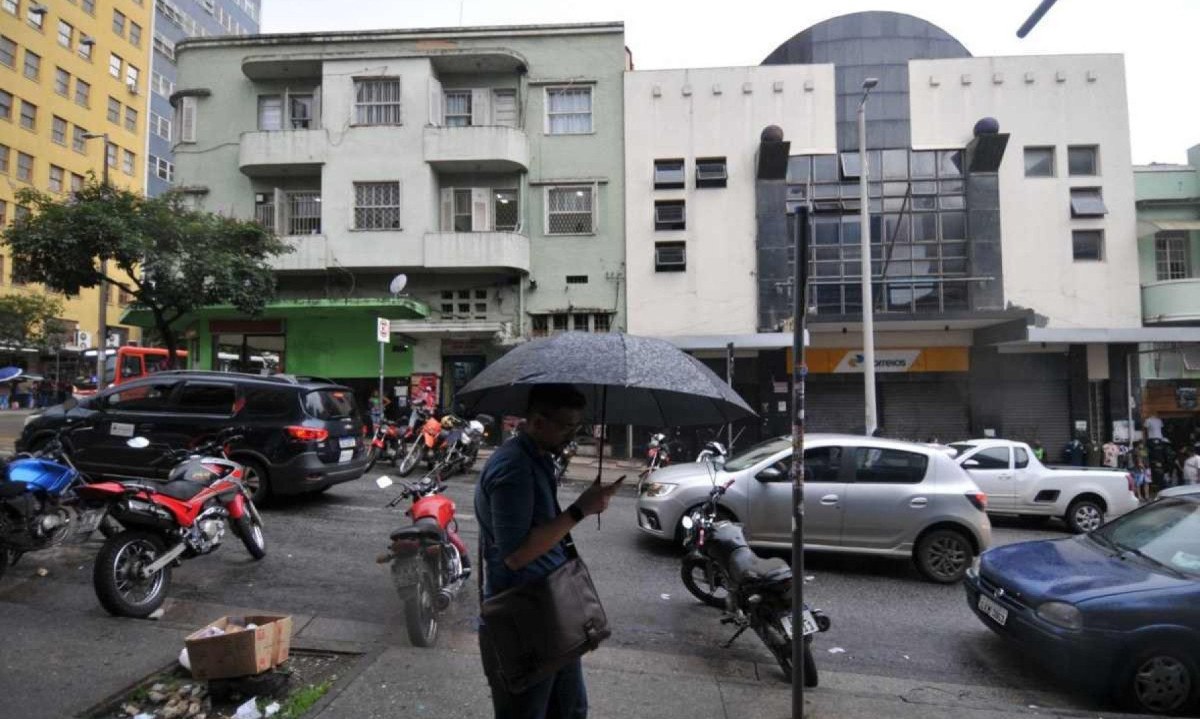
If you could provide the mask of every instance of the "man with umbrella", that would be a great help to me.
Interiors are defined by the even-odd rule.
[[[604,486],[598,477],[566,511],[560,511],[556,496],[555,467],[551,457],[571,441],[583,420],[586,398],[570,384],[543,384],[530,388],[525,429],[495,452],[483,469],[475,493],[475,514],[479,521],[485,598],[515,586],[544,578],[568,559],[562,543],[570,530],[587,516],[604,512],[622,480]],[[494,711],[497,719],[581,719],[587,715],[587,698],[581,663],[578,659],[519,694],[510,693],[495,677],[496,667],[491,665],[486,635],[480,634],[485,675],[491,686]]]

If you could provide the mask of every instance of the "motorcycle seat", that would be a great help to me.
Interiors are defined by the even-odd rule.
[[[184,479],[178,479],[169,481],[157,487],[158,492],[169,497],[183,501],[190,500],[202,491],[208,488],[206,484]]]
[[[23,495],[27,490],[28,486],[25,482],[13,481],[0,482],[0,500],[13,498]]]
[[[442,531],[435,521],[426,519],[421,519],[414,524],[409,526],[403,527],[392,532],[390,537],[393,541],[399,539],[407,539],[431,541],[442,541],[444,538]]]
[[[790,580],[792,575],[791,568],[784,560],[777,558],[761,558],[747,547],[734,553],[731,558],[730,567],[733,581],[738,585],[767,584]]]

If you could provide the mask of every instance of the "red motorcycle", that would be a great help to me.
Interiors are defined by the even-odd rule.
[[[390,563],[393,583],[405,605],[405,618],[408,635],[413,646],[428,647],[435,645],[438,632],[438,615],[448,609],[455,596],[465,587],[471,571],[467,548],[457,533],[454,502],[441,495],[446,489],[436,471],[411,484],[401,481],[402,493],[386,505],[391,508],[410,498],[412,504],[404,513],[412,519],[412,524],[393,531],[390,536],[389,551],[376,559],[379,564]],[[375,482],[382,489],[396,483],[385,475]]]
[[[116,616],[145,617],[157,610],[165,599],[173,568],[183,560],[210,553],[220,545],[228,525],[256,561],[266,555],[263,522],[246,487],[241,482],[245,468],[225,456],[224,446],[238,437],[229,429],[210,442],[192,449],[168,450],[156,463],[175,462],[166,482],[138,481],[110,481],[88,485],[80,489],[81,496],[108,502],[108,513],[128,529],[107,539],[94,562],[93,583],[99,601],[108,612]],[[126,444],[139,450],[150,446],[144,437],[133,437]]]
[[[370,447],[368,464],[365,471],[369,472],[380,459],[392,462],[394,466],[398,462],[402,449],[401,430],[395,422],[388,420],[383,420],[377,423]]]

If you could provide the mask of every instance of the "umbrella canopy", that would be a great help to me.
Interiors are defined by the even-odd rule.
[[[559,383],[574,384],[588,399],[586,418],[612,424],[634,424],[656,426],[717,425],[756,415],[738,394],[700,361],[662,340],[615,333],[567,332],[521,345],[484,369],[457,394],[468,413],[524,414],[532,385]]]
[[[18,367],[8,367],[0,368],[0,383],[8,382],[8,381],[13,380],[21,376],[24,372],[24,370]]]

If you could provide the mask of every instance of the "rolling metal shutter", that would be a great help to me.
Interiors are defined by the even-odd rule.
[[[928,381],[880,382],[881,409],[880,422],[886,437],[923,442],[930,438],[946,443],[970,438],[969,406],[965,375],[959,377]]]
[[[1071,427],[1069,385],[1067,381],[1004,382],[1002,390],[1002,426],[997,428],[999,436],[1009,439],[1030,442],[1038,439],[1046,450],[1047,461],[1056,463],[1062,460],[1062,449],[1070,438]]]
[[[861,377],[854,384],[831,381],[827,378],[815,379],[810,374],[806,383],[806,432],[833,432],[862,434],[865,426],[864,413],[865,400]]]

